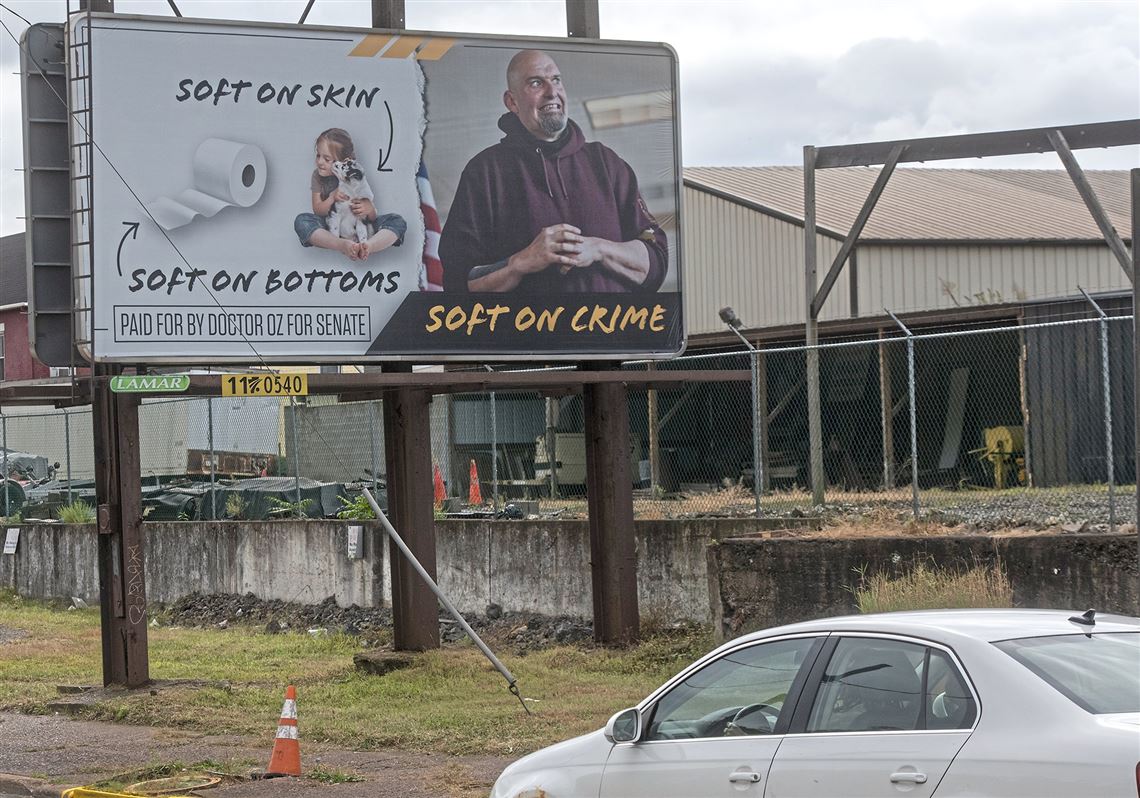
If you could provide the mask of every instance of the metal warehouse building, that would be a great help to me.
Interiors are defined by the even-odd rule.
[[[1111,316],[1131,314],[1130,284],[1064,170],[933,169],[896,169],[820,316],[820,341],[900,335],[889,309],[917,333],[1099,318],[1083,289]],[[924,484],[946,484],[986,476],[970,453],[984,444],[984,430],[1001,426],[1024,430],[1025,480],[1037,486],[1106,480],[1104,392],[1099,324],[1092,323],[923,341],[917,344],[918,469]],[[690,353],[740,346],[717,315],[721,307],[732,306],[744,322],[746,336],[766,350],[804,341],[803,170],[797,167],[685,169],[684,286]],[[860,489],[904,481],[909,463],[905,347],[895,342],[824,351],[820,362],[827,483]],[[773,460],[765,472],[805,482],[807,424],[802,387],[803,353],[767,354],[761,384],[770,411],[766,442]],[[824,265],[833,259],[877,177],[878,168],[825,169],[817,174],[818,258]],[[1118,482],[1135,479],[1132,414],[1131,324],[1116,322],[1107,327],[1114,465]],[[1129,230],[1128,172],[1090,171],[1087,176],[1118,231]]]

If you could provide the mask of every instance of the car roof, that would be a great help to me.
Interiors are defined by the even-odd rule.
[[[760,639],[783,634],[826,631],[843,632],[875,632],[914,636],[936,640],[947,640],[965,637],[989,642],[1017,638],[1052,636],[1077,633],[1140,632],[1140,618],[1107,614],[1096,614],[1094,626],[1076,624],[1068,619],[1082,615],[1080,611],[1027,609],[956,609],[897,612],[825,618],[767,629],[737,640]]]

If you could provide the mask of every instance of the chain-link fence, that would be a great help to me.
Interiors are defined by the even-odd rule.
[[[629,370],[752,370],[751,381],[689,383],[668,389],[630,389],[631,470],[636,515],[642,518],[733,517],[858,516],[929,517],[983,528],[1134,524],[1135,471],[1131,316],[1121,302],[1094,318],[1071,318],[1050,308],[1026,311],[1023,323],[977,329],[908,329],[900,323],[861,340],[832,341],[819,345],[819,436],[813,447],[807,349],[797,345],[688,356],[665,363],[625,365]],[[143,489],[189,480],[201,484],[273,476],[294,479],[299,502],[303,480],[382,486],[385,468],[382,401],[337,402],[329,396],[287,400],[230,397],[145,401],[139,411]],[[532,391],[437,395],[431,407],[432,458],[450,501],[443,509],[511,510],[511,514],[586,516],[586,451],[582,395],[546,397]],[[17,451],[38,456],[68,498],[94,490],[90,410],[18,412],[8,407],[0,417],[0,445],[21,468],[8,467],[0,451],[0,468],[26,484],[49,476],[29,471]],[[823,474],[822,508],[812,490],[812,473]],[[199,517],[226,517],[224,506]]]

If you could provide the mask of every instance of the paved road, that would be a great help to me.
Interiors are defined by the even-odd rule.
[[[268,762],[270,742],[231,735],[213,735],[187,731],[72,720],[61,716],[27,716],[0,712],[0,798],[31,795],[57,798],[63,788],[82,785],[141,768],[174,763],[188,764],[209,760],[222,763],[243,761]],[[486,796],[495,777],[511,760],[502,756],[454,757],[389,750],[357,752],[308,743],[301,739],[302,767],[306,773],[319,764],[329,770],[361,776],[364,781],[331,786],[307,778],[244,782],[204,791],[203,795],[231,798],[285,797],[314,798],[334,792],[340,798],[470,798]]]

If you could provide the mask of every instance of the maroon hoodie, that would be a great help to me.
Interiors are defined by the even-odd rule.
[[[555,266],[524,277],[515,291],[534,293],[656,291],[664,279],[668,263],[666,235],[644,205],[633,171],[617,154],[599,142],[586,142],[580,129],[571,119],[557,142],[542,142],[531,135],[513,113],[505,113],[497,123],[506,135],[500,142],[473,156],[463,172],[437,248],[443,265],[445,290],[466,292],[469,272],[476,266],[500,263],[527,247],[543,227],[566,222],[580,229],[583,235],[621,242],[641,239],[649,252],[650,268],[645,282],[638,286],[597,264],[563,273]]]

